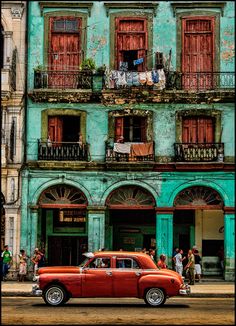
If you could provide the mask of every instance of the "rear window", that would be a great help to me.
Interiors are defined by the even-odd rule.
[[[140,267],[136,260],[131,258],[117,258],[116,261],[116,268],[127,268],[140,269]]]

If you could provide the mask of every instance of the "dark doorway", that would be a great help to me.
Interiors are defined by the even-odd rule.
[[[61,236],[63,237],[55,236],[48,236],[48,266],[75,266],[80,264],[83,259],[82,255],[87,249],[87,237],[76,237],[70,236],[72,237],[66,236],[67,237]]]
[[[123,51],[123,60],[124,62],[128,62],[128,70],[131,71],[129,70],[133,71],[137,71],[137,65],[135,65],[134,66],[133,61],[138,59],[138,51],[132,50],[128,51]]]
[[[80,117],[74,116],[63,116],[63,141],[68,142],[76,142],[79,140],[80,126]]]

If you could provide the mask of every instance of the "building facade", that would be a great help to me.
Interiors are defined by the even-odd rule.
[[[9,247],[13,254],[13,260],[12,271],[16,270],[17,266],[17,259],[20,248],[20,239],[21,235],[20,231],[21,219],[21,172],[23,167],[24,157],[24,124],[25,118],[24,114],[25,102],[25,74],[26,22],[26,1],[2,1],[1,6],[1,104],[1,180],[1,251],[6,243]],[[11,276],[14,277],[14,271]]]
[[[132,250],[155,247],[158,256],[162,253],[166,254],[170,266],[173,247],[182,247],[185,252],[195,244],[202,255],[204,275],[221,275],[217,252],[222,245],[225,253],[224,279],[231,280],[234,276],[234,52],[234,3],[230,1],[205,2],[147,1],[143,4],[135,1],[88,1],[84,2],[64,1],[51,2],[43,1],[31,1],[28,5],[28,72],[26,133],[27,137],[26,150],[27,158],[22,180],[21,247],[31,254],[35,247],[45,248],[48,265],[80,264],[84,250],[94,251],[100,248]]]

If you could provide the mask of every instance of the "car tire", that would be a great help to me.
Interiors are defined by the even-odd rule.
[[[68,298],[65,291],[61,286],[57,285],[52,285],[48,287],[47,288],[43,294],[43,298],[46,304],[49,305],[54,306],[58,306],[63,305],[67,300],[68,302]]]
[[[145,294],[144,300],[146,304],[152,307],[156,307],[161,306],[165,303],[166,299],[166,295],[164,291],[162,289],[158,288],[151,288],[147,290]]]

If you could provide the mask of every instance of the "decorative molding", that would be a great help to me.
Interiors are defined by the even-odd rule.
[[[173,214],[175,210],[175,207],[156,207],[155,210],[157,214]]]
[[[20,6],[11,8],[11,11],[12,19],[21,19],[23,14],[24,8],[25,7],[18,7]]]
[[[225,214],[235,214],[235,207],[226,206],[225,205],[223,209]]]
[[[82,2],[68,1],[39,1],[41,16],[43,15],[43,10],[46,8],[53,8],[60,9],[58,8],[76,9],[76,8],[83,9],[87,9],[90,17],[91,15],[91,9],[93,5],[93,2],[87,1]]]
[[[210,9],[220,9],[221,11],[221,16],[225,15],[224,14],[224,8],[226,4],[226,1],[208,1],[210,2],[204,1],[187,1],[189,2],[183,1],[174,1],[176,2],[171,2],[171,5],[173,10],[174,18],[176,15],[177,9],[188,9],[192,11],[192,9]]]
[[[123,1],[104,1],[104,5],[106,9],[107,18],[109,15],[109,10],[112,9],[152,9],[155,17],[156,17],[158,3],[154,1],[147,1],[140,3],[142,2],[132,1],[127,2]]]

